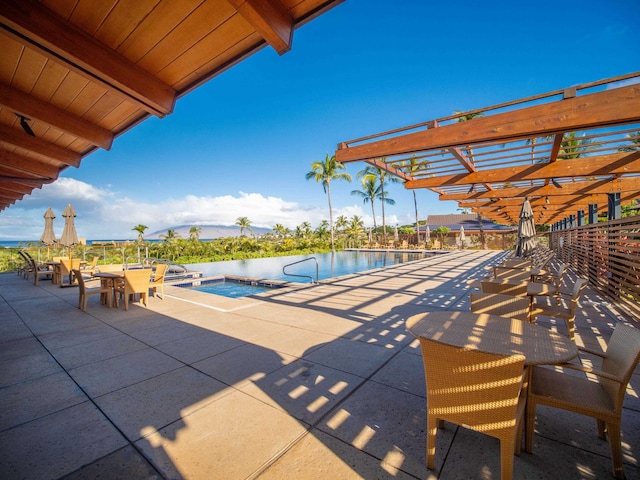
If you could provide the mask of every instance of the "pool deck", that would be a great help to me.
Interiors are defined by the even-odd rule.
[[[320,286],[274,290],[259,297],[233,299],[167,286],[165,299],[150,298],[148,309],[134,303],[128,310],[102,307],[97,296],[91,296],[86,314],[77,308],[77,289],[57,287],[42,279],[37,287],[13,273],[0,274],[0,452],[0,479],[253,479],[349,479],[500,478],[499,441],[451,424],[438,434],[435,472],[425,469],[425,390],[422,360],[418,343],[405,331],[405,320],[415,313],[436,310],[468,310],[469,282],[485,275],[506,253],[497,251],[458,251],[450,254],[323,282]],[[533,453],[515,457],[514,479],[579,479],[611,478],[612,469],[608,443],[598,439],[594,419],[540,406]],[[576,322],[578,345],[603,349],[616,322],[629,321],[615,307],[587,288],[582,298]],[[626,478],[640,480],[640,375],[637,369],[628,388],[622,422],[622,439]],[[556,328],[552,322],[541,320],[541,324]]]

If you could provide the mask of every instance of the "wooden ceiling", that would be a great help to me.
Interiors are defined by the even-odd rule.
[[[439,194],[441,200],[452,200],[499,223],[517,224],[524,197],[529,197],[538,223],[552,224],[582,210],[586,212],[589,204],[598,204],[601,212],[607,209],[607,193],[620,193],[623,205],[640,197],[640,72],[626,75],[438,119],[341,143],[336,152],[336,159],[342,163],[365,161],[402,178],[407,189],[428,188]]]
[[[341,0],[43,0],[1,0],[0,5],[0,165],[0,211],[31,193],[33,189],[55,181],[62,170],[70,166],[79,167],[83,158],[97,148],[109,149],[117,136],[152,115],[162,117],[171,113],[178,98],[267,45],[282,55],[291,48],[294,29],[339,4]]]

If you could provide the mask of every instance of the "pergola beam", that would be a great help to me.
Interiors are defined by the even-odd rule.
[[[611,178],[577,182],[564,183],[561,190],[552,185],[517,188],[496,189],[486,192],[478,192],[469,194],[463,193],[450,194],[444,193],[440,195],[439,199],[443,201],[461,201],[473,199],[486,199],[519,198],[522,202],[522,197],[531,196],[549,197],[551,199],[558,196],[561,197],[567,195],[581,195],[602,194],[631,191],[640,191],[640,177],[624,177],[620,178]]]
[[[0,104],[18,114],[41,121],[71,135],[84,139],[96,146],[109,150],[112,144],[114,136],[112,132],[89,122],[81,118],[63,111],[44,101],[36,98],[21,91],[0,83]]]
[[[337,161],[344,163],[411,153],[427,150],[446,149],[461,145],[470,145],[491,142],[508,141],[600,127],[632,123],[640,121],[640,85],[631,85],[549,103],[483,117],[478,117],[465,122],[460,122],[354,146],[340,144],[335,153]]]
[[[172,112],[176,98],[175,90],[148,72],[98,41],[94,38],[50,11],[35,0],[3,0],[0,4],[0,23],[32,42],[32,46],[49,58],[51,54],[55,55],[56,61],[64,64],[75,72],[94,81],[99,80],[132,99],[150,113],[161,117]]]
[[[280,55],[282,55],[291,49],[294,29],[294,22],[286,7],[278,0],[230,0],[230,2],[242,16],[265,40]]]
[[[640,152],[621,152],[597,157],[590,157],[588,161],[583,158],[526,166],[501,168],[464,174],[447,175],[410,181],[406,182],[405,187],[409,189],[414,188],[425,188],[458,185],[465,185],[481,183],[513,182],[554,178],[599,176],[621,174],[640,171]]]

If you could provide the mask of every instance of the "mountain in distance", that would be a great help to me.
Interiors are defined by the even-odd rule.
[[[162,239],[161,235],[166,235],[168,230],[172,229],[183,239],[189,239],[189,233],[192,226],[202,228],[199,237],[202,240],[214,239],[228,237],[236,237],[240,236],[240,228],[237,226],[211,225],[181,225],[167,228],[143,235],[146,240],[157,240]],[[257,236],[272,232],[272,229],[260,227],[251,227],[253,234]],[[253,236],[250,230],[244,229],[244,235],[249,236]]]

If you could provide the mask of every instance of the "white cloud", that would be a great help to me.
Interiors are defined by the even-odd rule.
[[[107,188],[98,188],[90,184],[73,179],[63,178],[34,192],[0,217],[0,240],[38,240],[44,228],[43,213],[50,206],[58,217],[54,221],[54,230],[57,236],[62,235],[63,221],[61,214],[67,204],[72,204],[77,213],[75,224],[79,236],[90,240],[135,239],[136,233],[131,229],[138,224],[149,226],[148,233],[182,225],[234,225],[237,217],[247,216],[255,227],[272,228],[277,222],[289,228],[294,228],[307,220],[314,228],[323,220],[328,220],[328,206],[311,206],[257,193],[239,192],[238,196],[226,195],[217,197],[188,195],[181,198],[169,198],[159,203],[146,203],[125,196],[121,197]],[[334,218],[341,214],[350,219],[354,214],[362,217],[367,226],[372,225],[371,216],[364,213],[360,205],[349,205],[334,209]],[[396,218],[388,217],[387,224],[395,224]]]

